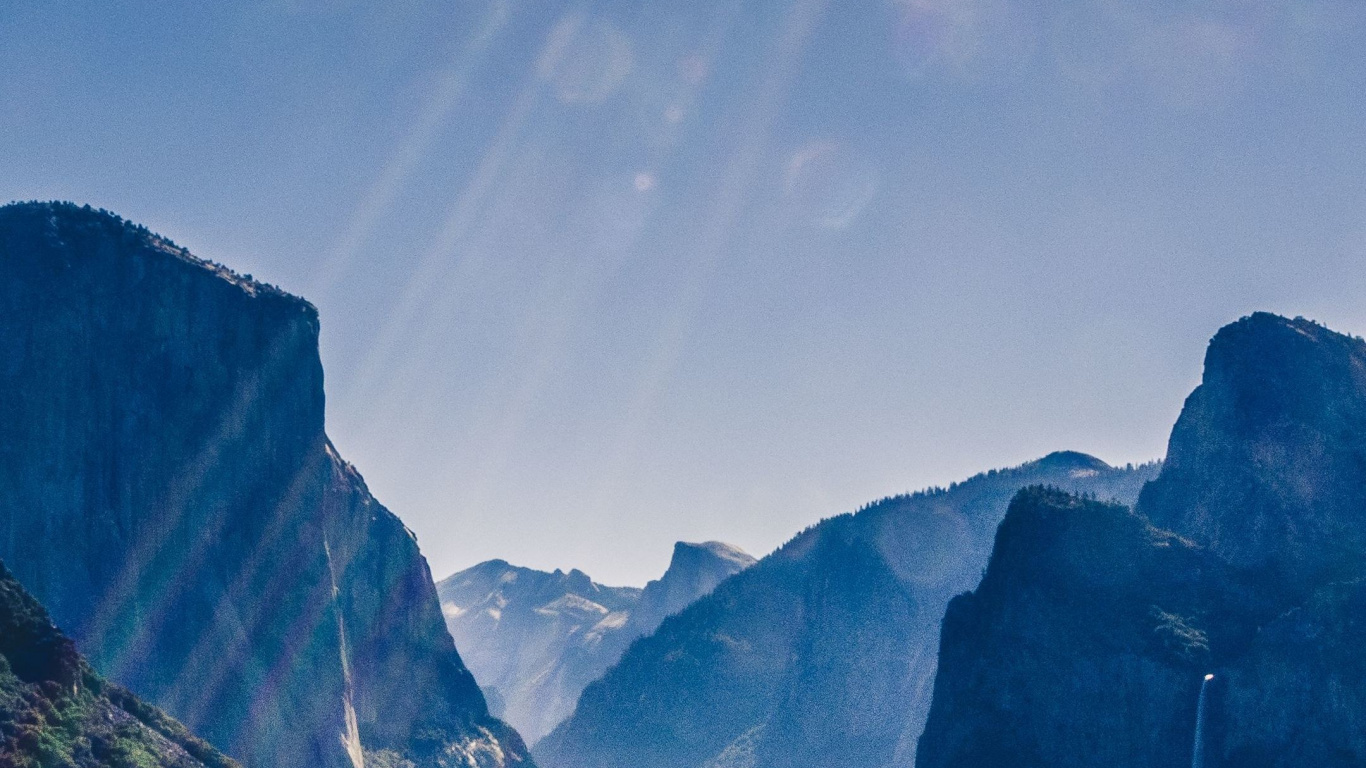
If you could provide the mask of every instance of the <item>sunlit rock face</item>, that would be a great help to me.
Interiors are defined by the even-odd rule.
[[[975,592],[954,599],[945,617],[933,706],[919,749],[919,768],[1116,765],[1265,767],[1366,765],[1366,667],[1360,650],[1366,642],[1366,553],[1361,532],[1366,512],[1362,470],[1366,465],[1366,344],[1305,321],[1258,314],[1222,329],[1211,343],[1203,383],[1189,399],[1174,430],[1162,475],[1143,490],[1137,512],[1036,489],[1019,495],[1000,528],[986,576]],[[1202,680],[1210,673],[1201,754],[1195,759],[1195,721]]]
[[[0,210],[0,425],[0,555],[102,673],[162,707],[247,766],[437,765],[441,761],[481,766],[526,764],[521,738],[486,712],[484,699],[446,632],[431,577],[410,531],[370,495],[357,471],[338,457],[323,432],[323,375],[317,351],[318,315],[309,303],[211,264],[111,215],[68,205],[22,204]]]
[[[1034,482],[1132,502],[1142,484],[1156,474],[1156,466],[1119,469],[1080,453],[1058,453],[1014,469],[985,473],[947,489],[887,499],[812,527],[757,564],[721,583],[711,594],[664,621],[654,633],[634,643],[611,670],[584,690],[574,714],[533,749],[539,763],[554,768],[828,768],[911,767],[930,701],[940,621],[947,600],[976,583],[988,558],[992,535],[1015,491]]]
[[[675,544],[669,567],[660,579],[650,581],[646,586],[636,607],[630,614],[624,631],[613,638],[617,657],[632,640],[654,631],[665,618],[679,612],[700,598],[708,594],[725,579],[753,565],[757,560],[737,547],[721,542],[713,541],[701,543],[679,542]]]
[[[127,691],[100,678],[59,631],[41,605],[0,564],[0,764],[7,766],[78,766],[82,768],[119,768],[132,765],[154,765],[169,768],[236,768],[236,764],[157,709],[142,702]]]
[[[579,570],[550,573],[512,566],[501,560],[489,561],[452,575],[437,585],[446,622],[469,667],[494,700],[501,700],[505,709],[500,714],[533,744],[572,712],[583,687],[603,674],[620,656],[631,641],[654,630],[663,619],[712,591],[721,581],[754,563],[752,556],[722,542],[677,543],[667,573],[642,589],[599,585]]]

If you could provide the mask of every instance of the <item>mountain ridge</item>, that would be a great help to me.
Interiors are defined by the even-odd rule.
[[[666,573],[643,588],[601,586],[578,568],[553,573],[515,566],[500,559],[485,561],[442,580],[437,586],[448,629],[465,652],[465,659],[490,695],[502,701],[510,721],[532,744],[570,714],[583,687],[606,671],[634,639],[653,630],[661,620],[708,592],[727,577],[751,565],[755,560],[735,546],[716,541],[699,543],[676,542]]]
[[[910,766],[929,702],[943,603],[975,584],[989,553],[991,536],[1014,490],[1034,482],[1049,482],[1102,495],[1132,499],[1157,465],[1115,469],[1083,454],[1062,452],[1012,468],[987,471],[952,485],[884,498],[810,526],[753,566],[721,583],[711,594],[663,621],[655,632],[636,641],[613,668],[584,690],[574,715],[534,746],[533,753],[544,768],[625,768],[645,764],[661,768],[800,768],[809,760],[829,767]]]

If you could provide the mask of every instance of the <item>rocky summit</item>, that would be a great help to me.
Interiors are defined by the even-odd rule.
[[[546,572],[513,566],[501,560],[488,561],[454,574],[436,585],[448,626],[470,668],[485,687],[489,701],[532,745],[571,713],[583,688],[613,665],[632,640],[654,631],[662,620],[709,593],[726,578],[753,564],[755,559],[734,546],[719,542],[692,543],[678,542],[666,573],[643,588],[603,586],[579,570]]]
[[[1000,528],[986,576],[974,592],[953,600],[945,617],[934,700],[916,764],[922,768],[1060,767],[1106,765],[1284,768],[1309,765],[1334,768],[1366,765],[1366,667],[1359,649],[1366,643],[1366,492],[1366,343],[1303,320],[1258,313],[1222,329],[1210,344],[1204,377],[1176,422],[1162,474],[1142,491],[1136,512],[1036,488],[1019,494]]]
[[[1366,344],[1309,321],[1257,313],[1221,329],[1209,343],[1202,382],[1188,398],[1170,437],[1167,462],[1160,477],[1143,491],[1138,507],[1154,524],[1199,542],[1233,565],[1261,573],[1265,583],[1282,585],[1293,599],[1301,599],[1321,583],[1353,579],[1366,573],[1366,398]]]
[[[0,555],[101,673],[159,706],[246,766],[515,766],[529,763],[517,733],[488,714],[483,696],[446,632],[433,582],[412,533],[370,494],[356,469],[341,459],[324,433],[323,373],[318,354],[319,317],[310,303],[194,256],[157,235],[102,211],[65,204],[17,204],[0,209],[0,452]]]

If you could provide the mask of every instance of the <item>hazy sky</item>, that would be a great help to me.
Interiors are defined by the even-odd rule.
[[[1118,463],[1158,458],[1183,398],[1198,380],[1204,343],[1220,325],[1258,308],[1310,316],[1355,334],[1366,328],[1366,4],[1358,0],[1057,2],[1053,0],[661,0],[567,4],[511,0],[283,0],[251,3],[23,2],[0,2],[0,199],[68,199],[111,209],[211,258],[310,298],[321,310],[330,435],[383,501],[414,529],[437,577],[492,556],[535,567],[579,567],[607,583],[641,583],[663,571],[673,540],[725,539],[761,555],[807,524],[871,500],[1070,447]]]

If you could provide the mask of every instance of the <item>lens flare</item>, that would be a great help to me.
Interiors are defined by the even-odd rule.
[[[875,195],[878,187],[878,172],[869,161],[840,142],[830,141],[814,141],[800,148],[789,158],[783,180],[784,196],[795,216],[807,222],[826,229],[843,229],[855,220]]]
[[[635,61],[632,43],[627,35],[609,22],[571,17],[561,20],[552,33],[548,48],[538,67],[540,75],[550,83],[557,99],[564,104],[595,104],[607,101],[622,85],[634,69]]]

